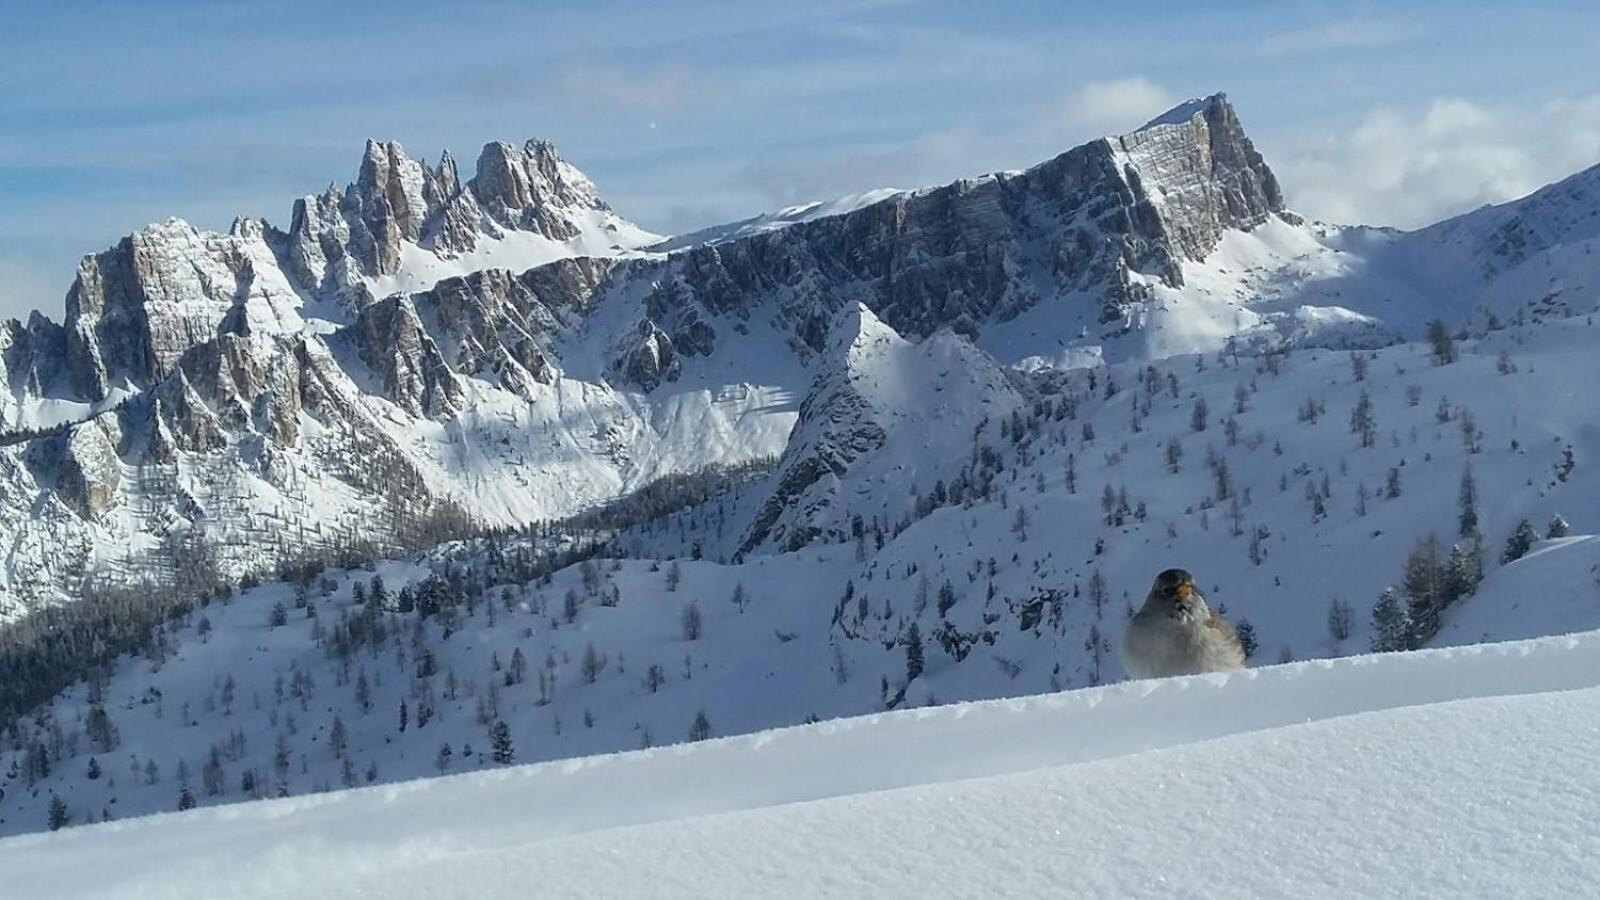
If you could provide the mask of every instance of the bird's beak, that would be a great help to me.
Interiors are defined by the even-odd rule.
[[[1181,584],[1176,589],[1176,593],[1179,598],[1185,600],[1189,599],[1194,590],[1193,586],[1189,584]]]

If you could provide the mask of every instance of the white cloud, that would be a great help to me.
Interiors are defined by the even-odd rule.
[[[1047,124],[1064,133],[1073,134],[1083,139],[1128,132],[1175,105],[1178,101],[1171,92],[1142,76],[1086,83],[1059,105],[1053,116],[1047,117]]]
[[[1304,137],[1279,147],[1261,148],[1284,186],[1289,205],[1304,213],[1326,221],[1419,227],[1482,205],[1515,199],[1600,161],[1600,94],[1596,95],[1533,106],[1490,106],[1459,98],[1439,98],[1418,109],[1379,109],[1368,114],[1350,129]]]
[[[1372,49],[1392,46],[1414,40],[1422,36],[1423,30],[1410,24],[1368,19],[1355,19],[1322,24],[1312,27],[1283,32],[1266,37],[1257,47],[1259,54],[1267,57],[1300,56],[1326,51]]]

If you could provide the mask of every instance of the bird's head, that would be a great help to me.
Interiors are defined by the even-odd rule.
[[[1186,570],[1174,568],[1163,571],[1157,577],[1146,603],[1148,609],[1163,611],[1166,615],[1187,621],[1204,617],[1208,606],[1195,588],[1192,576]]]
[[[1168,569],[1158,575],[1151,593],[1170,603],[1182,604],[1196,594],[1192,576],[1184,569]]]

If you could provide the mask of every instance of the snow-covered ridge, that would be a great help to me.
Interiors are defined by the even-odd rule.
[[[1202,98],[1194,98],[1179,104],[1166,112],[1150,120],[1135,131],[1141,132],[1168,125],[1188,124],[1194,117],[1203,113],[1211,106],[1227,102],[1226,94],[1221,92]]]
[[[799,223],[841,215],[878,203],[905,192],[899,189],[879,188],[826,200],[796,205],[731,223],[713,226],[693,232],[675,236],[649,247],[651,251],[668,252],[692,246],[719,243],[775,230]]]
[[[128,895],[444,895],[509,896],[535,879],[546,893],[736,895],[786,882],[855,895],[878,894],[886,884],[985,887],[989,893],[1026,894],[1054,880],[1145,895],[1170,891],[1185,851],[1247,843],[1258,852],[1214,857],[1204,884],[1262,888],[1293,876],[1312,894],[1403,892],[1445,862],[1412,844],[1468,839],[1467,826],[1509,834],[1537,827],[1541,839],[1512,854],[1454,855],[1449,886],[1559,886],[1600,873],[1572,869],[1590,830],[1573,797],[1594,798],[1600,790],[1587,764],[1600,732],[1571,728],[1600,707],[1600,633],[1532,641],[1294,665],[864,717],[683,746],[116,823],[0,842],[9,883],[29,896]],[[1318,854],[1307,855],[1293,826],[1316,798]],[[1057,844],[1054,853],[993,856],[996,846]],[[1413,755],[1420,741],[1429,748],[1427,765],[1377,765]],[[954,842],[912,839],[923,832],[945,833],[947,822],[964,836]],[[1473,812],[1491,796],[1501,807],[1488,822]],[[1363,846],[1359,867],[1338,851]],[[1420,815],[1428,820],[1420,836],[1405,828]],[[1274,822],[1268,834],[1245,823]]]

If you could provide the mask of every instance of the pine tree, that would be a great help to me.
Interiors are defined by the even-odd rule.
[[[1408,612],[1412,629],[1411,647],[1417,647],[1437,632],[1439,625],[1439,614],[1447,601],[1447,571],[1437,535],[1430,531],[1420,539],[1406,561],[1403,574],[1402,586],[1409,606]]]
[[[1369,364],[1369,359],[1366,355],[1359,351],[1352,351],[1350,356],[1353,378],[1356,381],[1364,381],[1368,372]]]
[[[1507,542],[1501,559],[1502,565],[1520,559],[1528,553],[1532,546],[1539,539],[1530,521],[1525,517],[1520,520]]]
[[[1371,649],[1375,652],[1385,652],[1408,649],[1411,627],[1408,617],[1395,588],[1389,587],[1384,590],[1372,611],[1372,628]]]
[[[690,642],[699,640],[703,632],[703,619],[697,602],[692,600],[683,607],[680,618],[681,631],[683,639]]]
[[[912,622],[904,639],[906,663],[907,683],[914,681],[923,673],[925,660],[923,643],[917,623]]]
[[[1091,602],[1094,607],[1097,621],[1102,617],[1104,605],[1107,599],[1107,584],[1101,570],[1097,568],[1092,572],[1088,588]]]
[[[1258,644],[1253,625],[1247,620],[1242,619],[1237,622],[1235,629],[1246,660],[1253,657],[1258,648]]]
[[[178,811],[185,811],[193,808],[197,805],[194,797],[188,786],[186,785],[181,787],[177,806]]]
[[[48,810],[48,827],[50,831],[57,831],[69,824],[71,819],[71,814],[65,803],[58,795],[52,794]]]
[[[489,738],[492,749],[492,758],[494,762],[503,765],[512,763],[514,756],[514,749],[508,725],[502,720],[497,720],[490,729]]]
[[[712,734],[711,725],[703,707],[695,715],[688,733],[688,741],[697,742],[709,739]]]
[[[606,663],[605,658],[599,653],[592,642],[588,642],[585,647],[581,663],[581,672],[586,684],[594,684]]]
[[[1431,352],[1435,365],[1446,365],[1458,360],[1458,352],[1454,338],[1451,334],[1447,325],[1441,319],[1435,319],[1427,324],[1427,339],[1431,348]]]
[[[328,740],[331,751],[335,758],[343,758],[347,747],[347,731],[341,717],[336,715],[331,726]]]
[[[1376,440],[1377,428],[1373,412],[1373,405],[1369,394],[1363,389],[1360,394],[1357,404],[1352,411],[1350,422],[1350,432],[1357,434],[1360,440],[1360,446],[1367,448],[1375,446]]]
[[[1452,546],[1447,567],[1447,603],[1474,594],[1482,578],[1482,541],[1480,535],[1475,532],[1466,537],[1462,542]]]
[[[1477,532],[1479,520],[1477,508],[1477,491],[1472,464],[1468,462],[1463,472],[1458,493],[1458,536],[1466,537]]]
[[[1557,539],[1566,537],[1570,532],[1570,525],[1561,515],[1555,514],[1547,525],[1546,539]]]
[[[1197,397],[1192,409],[1190,422],[1192,430],[1196,432],[1201,432],[1206,430],[1208,423],[1208,407],[1203,397]]]
[[[1352,623],[1352,611],[1348,603],[1336,598],[1330,602],[1328,614],[1328,628],[1330,636],[1335,642],[1341,642],[1347,639],[1350,635]]]

